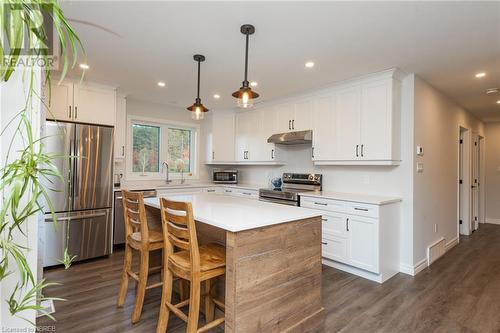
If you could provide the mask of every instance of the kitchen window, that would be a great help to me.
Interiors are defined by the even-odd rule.
[[[127,161],[127,177],[132,180],[145,179],[161,179],[165,178],[166,171],[164,168],[163,163],[167,161],[170,179],[191,178],[197,178],[197,138],[199,130],[199,126],[197,125],[173,122],[159,122],[152,119],[142,118],[130,118],[128,122],[129,123],[128,140],[129,145]]]

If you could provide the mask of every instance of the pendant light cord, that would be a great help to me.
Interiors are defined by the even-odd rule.
[[[200,95],[200,61],[198,61],[198,74],[197,91],[197,98],[199,101]]]
[[[244,78],[244,82],[248,82],[247,78],[248,66],[248,53],[249,39],[249,35],[250,34],[246,33],[246,41],[245,58],[245,69]]]

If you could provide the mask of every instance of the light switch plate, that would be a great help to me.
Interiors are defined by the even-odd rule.
[[[418,162],[417,165],[417,172],[422,173],[424,169],[424,166],[422,162]]]
[[[416,152],[417,156],[423,156],[424,152],[423,151],[423,147],[421,146],[417,146],[416,148]]]

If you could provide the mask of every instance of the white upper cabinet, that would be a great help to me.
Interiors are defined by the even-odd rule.
[[[89,84],[74,84],[74,120],[80,122],[114,126],[115,125],[116,93],[114,89],[106,88]]]
[[[335,108],[336,116],[336,124],[335,128],[332,132],[332,141],[336,148],[333,160],[347,161],[357,159],[360,155],[360,101],[361,91],[359,87],[354,86],[343,89],[336,92],[336,104]]]
[[[207,145],[207,162],[213,163],[222,162],[226,163],[235,161],[235,117],[233,113],[221,113],[214,112],[212,115],[212,119],[211,130],[208,134]]]
[[[254,111],[258,113],[260,127],[256,129],[259,138],[256,144],[255,148],[256,150],[252,157],[255,161],[276,161],[278,157],[276,150],[275,144],[267,142],[267,139],[272,135],[276,133],[276,118],[273,112],[272,108],[266,107]]]
[[[285,103],[283,104],[277,105],[273,108],[273,112],[275,117],[275,133],[283,133],[292,131],[292,120],[294,117],[294,105],[291,103]]]
[[[114,135],[115,133],[115,146],[114,159],[121,159],[125,158],[125,154],[126,148],[125,150],[126,138],[126,98],[122,96],[117,96],[116,101],[116,109],[115,130]]]
[[[46,114],[47,119],[55,119],[65,121],[71,121],[73,118],[73,83],[62,82],[60,85],[55,82],[51,85],[50,91],[46,90],[45,95],[45,102],[48,107]]]
[[[242,112],[236,115],[235,138],[235,159],[242,162],[249,161],[255,157],[255,150],[251,148],[256,146],[252,144],[259,141],[257,135],[260,124],[259,114],[253,110]]]
[[[51,88],[51,96],[49,98],[47,91],[47,97],[50,101],[50,105],[46,117],[49,119],[53,119],[65,121],[71,121],[95,124],[115,126],[116,100],[116,93],[114,88],[106,87],[87,83],[79,84],[68,82],[64,82],[60,84],[54,84]]]
[[[317,97],[313,123],[314,149],[314,158],[315,164],[368,165],[396,165],[400,163],[400,112],[401,102],[400,91],[401,83],[394,69],[368,78],[349,82],[331,90],[331,96],[334,100],[332,106],[325,102],[325,97]]]
[[[312,99],[309,99],[301,101],[295,103],[294,111],[294,115],[292,119],[292,130],[297,131],[312,130],[312,122],[313,124],[312,116],[313,118],[314,100]]]

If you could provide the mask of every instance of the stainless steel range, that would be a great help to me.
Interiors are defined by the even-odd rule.
[[[266,189],[259,189],[259,200],[264,201],[289,205],[295,206],[299,206],[300,200],[298,193],[312,191],[322,191],[322,175],[320,174],[283,173],[282,180],[283,184],[281,188],[275,189],[270,188]]]

